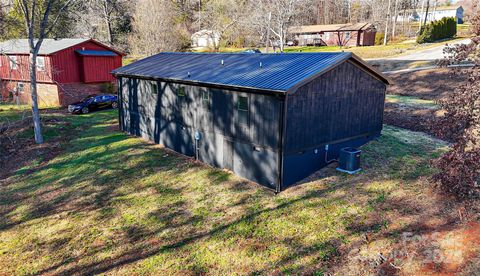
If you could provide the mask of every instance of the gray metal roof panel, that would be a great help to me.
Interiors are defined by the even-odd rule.
[[[39,53],[41,55],[46,55],[51,54],[78,44],[88,41],[90,39],[44,39],[40,48]],[[0,54],[28,54],[30,51],[28,39],[14,39],[12,40],[8,40],[0,43]]]
[[[254,88],[265,90],[286,91],[301,81],[326,70],[352,57],[350,52],[322,52],[320,53],[294,53],[272,54],[226,53],[161,53],[130,64],[112,71],[115,74],[120,75],[156,78],[178,81],[221,85],[224,86]]]

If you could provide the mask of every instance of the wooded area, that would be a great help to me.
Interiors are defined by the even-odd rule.
[[[413,9],[424,11],[442,5],[448,5],[450,1],[432,0],[262,0],[257,1],[251,0],[139,0],[135,1],[121,0],[99,0],[75,1],[55,0],[53,6],[56,10],[69,1],[69,12],[62,15],[53,32],[47,36],[52,38],[85,37],[96,39],[130,54],[146,55],[164,51],[181,51],[190,48],[192,34],[201,30],[215,30],[219,37],[218,45],[214,45],[217,50],[221,46],[246,47],[263,47],[274,44],[283,49],[283,45],[289,37],[288,28],[294,25],[329,24],[368,22],[374,24],[380,34],[387,33],[385,40],[398,35],[415,35],[419,28],[398,20],[399,13],[407,14]],[[27,37],[20,10],[15,0],[1,0],[0,5],[0,27],[0,40],[23,37]],[[468,9],[469,1],[460,2],[456,4],[464,4]],[[37,1],[42,4],[51,1]]]

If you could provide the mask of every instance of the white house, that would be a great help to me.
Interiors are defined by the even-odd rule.
[[[192,47],[213,47],[218,46],[218,44],[220,40],[220,34],[218,31],[210,30],[200,30],[192,35],[191,38],[192,43]]]
[[[441,6],[439,7],[430,7],[428,12],[427,21],[430,22],[435,20],[439,20],[446,17],[452,17],[456,18],[458,24],[463,24],[463,14],[464,10],[462,6]],[[403,21],[419,21],[425,19],[426,10],[422,11],[420,8],[416,10],[406,10],[405,14],[401,11],[398,17],[398,21],[402,22]]]

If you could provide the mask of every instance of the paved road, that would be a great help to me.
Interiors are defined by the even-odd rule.
[[[390,58],[386,58],[386,60],[393,60],[418,61],[422,61],[435,60],[444,58],[443,50],[445,46],[446,45],[444,45],[436,47],[416,52],[403,55]],[[457,41],[453,43],[449,43],[449,45],[458,44],[466,44],[470,43],[470,39],[462,39],[464,40]]]

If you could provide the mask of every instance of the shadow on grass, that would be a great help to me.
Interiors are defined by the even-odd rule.
[[[192,258],[195,246],[205,247],[202,242],[232,240],[235,245],[251,243],[253,253],[268,253],[274,245],[285,248],[285,252],[273,262],[265,261],[260,268],[250,268],[249,273],[266,274],[275,271],[286,273],[311,273],[325,269],[331,261],[342,257],[340,247],[349,239],[371,232],[379,239],[393,234],[387,229],[391,219],[375,215],[396,209],[406,216],[423,212],[414,202],[406,203],[390,198],[389,192],[368,190],[364,187],[373,182],[388,179],[407,181],[429,174],[428,160],[436,151],[435,147],[415,144],[395,138],[394,129],[386,129],[387,137],[367,147],[366,172],[356,177],[345,177],[336,173],[327,174],[326,177],[336,177],[335,181],[325,184],[317,184],[323,180],[319,179],[276,196],[270,191],[236,177],[227,172],[202,165],[187,158],[121,133],[112,132],[113,113],[106,112],[89,116],[67,117],[78,136],[70,141],[71,146],[64,154],[35,168],[33,173],[23,175],[22,171],[6,185],[0,187],[2,205],[0,228],[1,233],[21,226],[27,229],[42,220],[48,225],[54,225],[66,218],[81,224],[83,220],[89,218],[87,231],[75,225],[67,236],[55,237],[42,245],[35,254],[48,256],[53,260],[43,264],[33,273],[94,274],[120,269],[151,257],[166,253],[177,257],[183,251]],[[194,259],[183,270],[193,273],[209,272],[210,267]],[[94,238],[82,240],[78,236],[89,236],[90,231],[98,231],[99,225],[108,229],[114,240],[95,233]],[[417,228],[421,221],[413,221],[401,229]],[[349,206],[364,210],[357,214],[349,214]],[[310,243],[303,240],[308,234],[316,238]],[[319,234],[333,232],[320,239],[312,232]],[[299,231],[288,232],[297,226]],[[411,164],[405,169],[401,164]],[[273,222],[286,224],[268,224]]]

